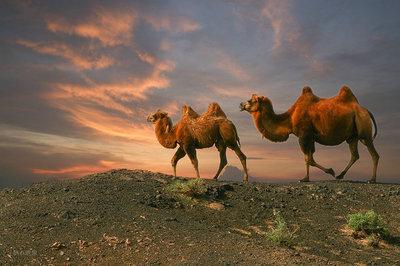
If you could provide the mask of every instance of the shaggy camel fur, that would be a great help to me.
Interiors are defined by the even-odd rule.
[[[330,146],[337,145],[345,141],[349,144],[351,155],[350,161],[343,171],[335,179],[342,179],[351,166],[359,159],[358,146],[359,139],[367,147],[371,155],[373,163],[373,172],[372,177],[369,182],[376,182],[376,172],[379,159],[379,155],[375,149],[373,141],[377,134],[377,128],[375,120],[371,112],[361,106],[352,92],[347,86],[343,86],[340,90],[338,95],[328,99],[320,98],[314,95],[310,87],[303,88],[302,94],[287,112],[280,114],[275,114],[271,101],[266,97],[253,94],[251,99],[240,104],[241,111],[245,110],[252,115],[256,127],[264,137],[274,142],[282,142],[287,140],[290,134],[293,134],[299,138],[299,142],[301,149],[305,156],[306,168],[306,176],[299,181],[309,181],[309,166],[314,166],[335,177],[335,174],[332,168],[327,169],[316,163],[313,157],[315,150],[315,142]],[[375,133],[372,137],[372,128],[371,119],[375,128]]]
[[[235,151],[242,164],[244,172],[243,180],[248,182],[248,176],[246,162],[246,157],[240,149],[240,143],[236,128],[232,122],[226,118],[225,114],[217,103],[212,103],[206,112],[200,116],[189,106],[183,106],[182,111],[182,119],[174,126],[167,113],[159,111],[147,117],[147,121],[155,124],[155,130],[158,141],[164,147],[172,149],[179,145],[179,147],[171,161],[174,171],[176,177],[176,166],[179,160],[187,154],[195,168],[197,177],[200,177],[198,167],[198,162],[196,154],[196,149],[209,148],[215,144],[220,154],[220,161],[219,168],[213,179],[217,179],[222,170],[227,165],[226,149],[229,148]]]

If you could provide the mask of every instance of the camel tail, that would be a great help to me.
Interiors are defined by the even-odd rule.
[[[373,138],[374,140],[377,135],[378,131],[376,122],[374,117],[372,113],[368,110],[368,112],[372,121],[373,121],[375,133],[374,131],[374,134]]]

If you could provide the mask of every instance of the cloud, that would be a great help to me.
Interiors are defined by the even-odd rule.
[[[189,18],[181,16],[164,16],[159,14],[155,15],[147,14],[142,17],[148,23],[154,28],[159,31],[164,30],[174,33],[188,33],[196,31],[202,28],[196,21]]]
[[[40,43],[26,40],[18,40],[18,44],[28,47],[40,53],[53,55],[62,57],[74,64],[79,69],[98,69],[107,67],[114,64],[118,69],[122,69],[121,74],[105,72],[107,76],[101,78],[96,74],[78,72],[84,81],[58,82],[50,84],[50,90],[42,93],[42,97],[47,101],[48,105],[63,111],[67,119],[80,129],[84,127],[90,129],[94,137],[106,136],[150,143],[154,141],[154,134],[148,125],[145,125],[145,116],[149,108],[145,107],[150,90],[165,89],[170,86],[170,79],[165,75],[175,69],[175,63],[169,60],[164,60],[153,54],[141,49],[139,45],[127,47],[116,47],[120,45],[130,45],[133,38],[135,23],[139,15],[145,16],[131,8],[123,11],[116,9],[95,7],[85,16],[75,17],[48,15],[46,19],[46,30],[56,33],[60,33],[90,39],[98,40],[102,45],[95,44],[83,45],[79,42],[74,42],[70,36],[64,36],[63,42],[72,42],[73,46],[59,42]],[[194,21],[181,17],[170,20],[163,18],[160,28],[172,30],[171,26],[180,31],[189,32],[196,29]],[[101,52],[112,52],[119,56],[123,56],[132,61],[135,68],[127,73],[128,61],[121,61],[117,63],[109,56],[95,56]],[[175,102],[170,100],[166,103],[159,105],[174,114],[178,109]]]
[[[233,57],[223,50],[219,50],[217,53],[217,60],[216,65],[219,69],[224,71],[239,80],[249,80],[251,77],[247,70],[242,67],[240,63],[237,59]]]
[[[250,88],[232,86],[224,85],[212,85],[208,87],[210,90],[219,95],[225,97],[227,97],[231,98],[232,97],[242,99],[242,100],[247,99],[254,93],[258,93],[253,89],[248,89]]]
[[[146,126],[141,126],[145,120],[146,111],[137,105],[137,101],[147,99],[146,92],[152,89],[161,89],[169,86],[169,79],[162,76],[163,71],[161,69],[167,70],[166,66],[159,66],[155,63],[156,66],[148,77],[138,78],[132,78],[131,83],[97,84],[87,86],[68,84],[54,84],[55,90],[44,95],[50,105],[64,111],[73,122],[77,124],[91,129],[96,132],[116,137],[139,141],[150,141],[154,133]],[[173,113],[178,109],[175,102],[170,102],[164,105],[165,109]],[[141,117],[143,122],[139,122]]]
[[[41,175],[62,176],[67,176],[72,178],[76,178],[84,176],[90,174],[98,172],[102,172],[113,169],[122,168],[126,168],[129,164],[118,162],[101,160],[96,164],[81,164],[64,167],[56,169],[49,169],[33,168],[32,171],[33,174]]]
[[[272,49],[275,50],[280,48],[283,41],[293,41],[297,38],[298,30],[295,22],[289,10],[289,2],[286,0],[267,0],[264,7],[261,11],[261,14],[268,19],[271,25],[274,32],[274,43]],[[293,26],[296,28],[286,31],[288,26]]]
[[[108,56],[96,54],[93,50],[89,48],[89,52],[92,54],[87,54],[87,52],[83,52],[84,49],[79,48],[70,46],[64,43],[56,42],[43,43],[35,42],[27,40],[19,39],[16,43],[31,49],[39,53],[55,56],[61,57],[67,60],[76,66],[81,69],[101,69],[106,68],[114,64],[114,59]]]
[[[330,66],[317,59],[312,50],[314,45],[307,39],[307,36],[292,11],[292,2],[289,0],[266,0],[263,8],[261,12],[262,17],[266,18],[274,31],[274,37],[272,51],[276,55],[287,49],[293,52],[301,58],[305,60],[313,71],[322,73],[330,70]]]
[[[79,36],[85,38],[96,39],[106,46],[128,45],[132,41],[133,31],[136,19],[136,13],[132,8],[125,11],[116,10],[101,8],[96,8],[90,15],[79,21],[69,21],[68,19],[61,17],[54,17],[46,19],[47,29],[55,33],[62,33]]]
[[[91,110],[97,109],[100,110],[101,108],[118,112],[126,116],[138,115],[133,110],[138,109],[131,106],[133,101],[144,100],[147,98],[147,92],[154,89],[163,89],[170,86],[170,80],[164,74],[171,71],[175,68],[172,62],[158,59],[154,56],[148,53],[138,52],[138,57],[144,62],[152,67],[150,73],[142,77],[129,76],[126,81],[120,82],[98,83],[88,80],[89,84],[85,85],[75,84],[64,84],[66,83],[53,84],[53,90],[44,94],[44,98],[48,100],[49,104],[65,111],[73,114],[76,119],[80,121],[79,111],[82,111],[82,115],[88,112],[90,106]],[[83,119],[87,122],[83,124],[88,125],[87,119]]]
[[[79,104],[70,106],[66,105],[59,105],[58,107],[66,112],[71,120],[78,125],[92,129],[95,133],[99,133],[113,137],[121,138],[133,141],[150,143],[154,141],[153,132],[149,127],[134,123],[134,121],[127,118],[122,118],[117,115],[110,114],[95,107],[86,107]],[[145,120],[144,114],[142,117],[143,123]]]

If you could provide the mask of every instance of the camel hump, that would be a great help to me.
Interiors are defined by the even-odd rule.
[[[313,94],[313,91],[312,90],[309,86],[305,86],[302,90],[302,94],[307,94],[309,93]]]
[[[198,118],[199,116],[200,115],[189,106],[188,105],[184,105],[182,108],[182,115],[190,118]]]
[[[349,87],[345,85],[344,85],[339,89],[338,99],[344,102],[358,102],[357,99]]]
[[[226,117],[224,118],[228,117],[226,115],[218,103],[214,102],[210,104],[209,103],[208,109],[206,113],[206,115],[215,116],[220,117],[218,116]]]

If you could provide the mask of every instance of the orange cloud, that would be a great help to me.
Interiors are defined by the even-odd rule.
[[[79,102],[93,103],[99,106],[112,110],[117,111],[121,113],[129,116],[134,114],[131,108],[126,107],[124,104],[119,102],[111,96],[112,91],[105,86],[100,85],[100,86],[87,87],[79,85],[73,84],[54,84],[55,90],[46,94],[45,98],[49,99],[50,103],[59,106],[60,103],[71,106],[75,105]],[[124,86],[122,88],[124,92],[121,91],[121,93],[130,93]],[[113,85],[115,86],[111,86],[112,89],[122,89],[117,85]]]
[[[132,101],[146,98],[146,91],[153,89],[160,89],[167,88],[170,84],[170,80],[162,75],[167,71],[171,71],[174,67],[171,63],[158,60],[152,55],[141,53],[140,55],[143,60],[153,65],[153,69],[148,76],[141,78],[131,77],[129,81],[123,83],[97,84],[93,84],[86,86],[71,84],[54,84],[54,90],[44,95],[51,105],[66,112],[72,121],[80,125],[91,129],[98,133],[130,140],[145,141],[149,142],[154,141],[154,132],[147,126],[133,125],[133,116],[143,117],[143,122],[145,122],[146,112],[139,108],[133,108]],[[174,113],[179,110],[174,102],[166,105],[166,110]]]
[[[113,169],[120,168],[125,168],[129,166],[125,163],[106,161],[102,160],[97,163],[99,164],[91,165],[84,165],[84,164],[67,167],[56,169],[45,169],[35,168],[31,170],[33,174],[43,175],[64,176],[76,178],[84,176],[90,174],[98,172],[102,172]]]
[[[202,27],[195,21],[190,19],[190,18],[179,16],[172,16],[170,17],[166,16],[144,15],[143,19],[148,23],[154,28],[157,30],[166,30],[175,33],[187,33],[196,31],[200,29]]]
[[[170,81],[164,74],[174,69],[174,64],[169,61],[160,60],[150,54],[142,52],[137,52],[139,59],[153,67],[150,73],[144,77],[128,77],[127,81],[121,82],[97,84],[89,80],[90,85],[64,84],[53,84],[54,90],[44,95],[52,105],[65,110],[74,109],[81,106],[86,106],[90,103],[109,110],[116,111],[128,116],[134,115],[132,108],[126,106],[130,101],[140,99],[145,99],[147,91],[154,89],[163,89],[169,87]]]
[[[57,18],[47,19],[46,23],[49,30],[56,33],[63,33],[71,35],[76,35],[81,37],[99,40],[104,46],[128,45],[131,41],[136,18],[136,12],[132,10],[126,11],[121,11],[102,9],[98,8],[93,12],[94,13],[82,21],[76,22],[70,22],[63,18]]]
[[[154,142],[154,133],[152,129],[143,125],[138,125],[128,119],[124,118],[101,111],[94,107],[88,107],[77,105],[70,106],[66,105],[59,105],[58,107],[68,113],[72,121],[80,125],[91,129],[98,133],[104,134],[113,137],[123,138],[129,140],[134,140],[140,142]],[[145,122],[145,115],[143,115],[143,122]]]
[[[77,49],[69,46],[63,43],[58,43],[54,42],[50,43],[39,43],[21,39],[16,41],[17,44],[30,48],[37,52],[50,55],[62,57],[81,69],[99,69],[106,68],[114,64],[113,58],[104,55],[98,56],[90,56],[81,52]]]

